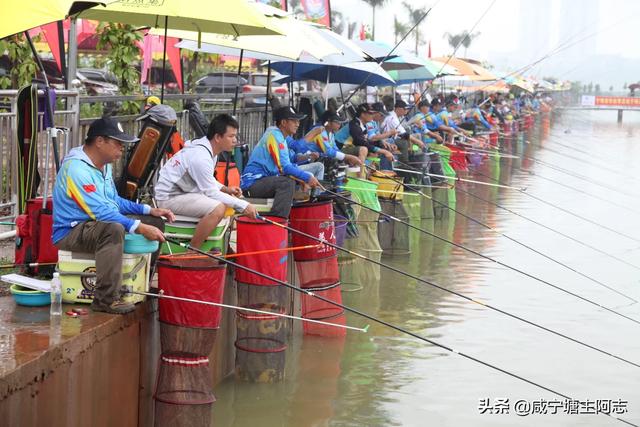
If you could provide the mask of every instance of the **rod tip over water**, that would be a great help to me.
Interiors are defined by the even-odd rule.
[[[364,333],[367,333],[370,326],[370,324],[366,324],[368,325],[365,325],[362,329]]]

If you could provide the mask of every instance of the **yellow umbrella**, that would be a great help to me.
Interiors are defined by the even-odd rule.
[[[233,36],[279,34],[277,29],[271,28],[264,15],[260,13],[245,0],[119,0],[104,7],[86,10],[74,16],[80,18],[128,24],[139,27],[164,28],[209,33],[229,34]]]
[[[64,19],[68,16],[75,14],[87,8],[93,7],[102,4],[108,3],[114,0],[90,1],[50,0],[38,0],[16,1],[2,0],[2,11],[0,14],[0,38],[2,38],[53,22]]]
[[[282,35],[260,36],[249,36],[231,37],[219,34],[201,34],[196,32],[170,30],[168,36],[199,42],[197,48],[201,49],[201,43],[219,46],[251,52],[257,52],[269,55],[298,60],[304,51],[319,59],[328,55],[340,53],[340,49],[321,36],[316,29],[325,27],[309,22],[296,19],[287,12],[257,2],[253,6],[262,14],[271,27],[278,30]],[[153,30],[153,34],[161,34],[159,30]]]

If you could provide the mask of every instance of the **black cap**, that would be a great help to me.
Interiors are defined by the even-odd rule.
[[[370,105],[365,102],[366,103],[359,104],[357,109],[356,107],[356,113],[357,113],[359,117],[361,113],[375,113],[376,111]]]
[[[389,113],[382,102],[375,102],[377,103],[373,103],[371,106],[373,110],[384,115],[388,115]]]
[[[330,110],[328,110],[324,112],[320,118],[320,123],[334,122],[343,123],[345,122],[338,114]]]
[[[400,99],[399,99],[395,101],[394,108],[404,108],[404,109],[408,108],[408,104],[404,101]]]
[[[419,102],[417,107],[420,109],[421,108],[426,107],[424,106],[429,107],[430,105],[430,104],[428,100],[424,99]]]
[[[283,120],[289,119],[298,120],[303,120],[307,115],[299,113],[292,107],[280,107],[273,112],[273,119],[277,122]]]
[[[436,97],[437,98],[433,98],[433,100],[431,102],[431,106],[437,106],[441,104],[441,100],[440,99]]]
[[[87,139],[98,137],[100,136],[114,139],[124,143],[128,143],[139,142],[138,138],[125,133],[122,126],[118,121],[111,117],[104,117],[94,121],[90,126],[87,133]]]

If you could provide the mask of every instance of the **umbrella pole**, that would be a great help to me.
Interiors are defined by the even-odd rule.
[[[328,86],[330,81],[330,74],[331,68],[329,67],[327,72],[326,87],[325,112],[328,108],[329,94],[329,90]]]
[[[164,103],[164,87],[166,67],[166,62],[167,40],[167,34],[168,20],[168,16],[165,16],[164,30],[164,35],[163,58],[162,75],[161,82],[161,103]]]
[[[293,107],[294,103],[293,101],[294,91],[293,77],[294,73],[294,68],[295,66],[293,62],[291,64],[291,77],[290,88],[291,86],[289,101],[290,107]]]
[[[37,52],[30,36],[26,30],[24,33],[28,43],[34,56],[34,59],[43,75],[44,80],[47,87],[49,86],[49,84],[47,76],[43,65]]]
[[[271,61],[268,61],[267,79],[266,94],[265,102],[264,123],[264,131],[266,131],[269,122],[268,119],[268,115],[270,99],[269,100],[271,89]]]
[[[241,49],[240,51],[239,66],[238,64],[237,80],[236,84],[232,115],[234,116],[236,115],[238,98],[239,96],[240,77],[242,66],[244,49]]]

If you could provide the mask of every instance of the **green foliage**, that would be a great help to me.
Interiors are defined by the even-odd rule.
[[[16,35],[0,40],[0,54],[6,53],[9,59],[9,76],[0,77],[0,89],[17,89],[31,83],[31,80],[36,77],[39,71],[31,50],[23,33]],[[40,35],[33,38],[34,43],[40,41]]]
[[[140,76],[138,72],[132,65],[139,60],[140,55],[140,51],[136,43],[142,39],[141,33],[134,30],[133,26],[127,24],[109,23],[101,23],[96,30],[99,35],[99,39],[97,45],[97,49],[103,49],[107,51],[107,68],[118,77],[120,92],[124,95],[136,94],[141,92],[140,83]],[[137,103],[128,101],[123,103],[122,110],[123,114],[135,114],[139,112],[139,106]]]

